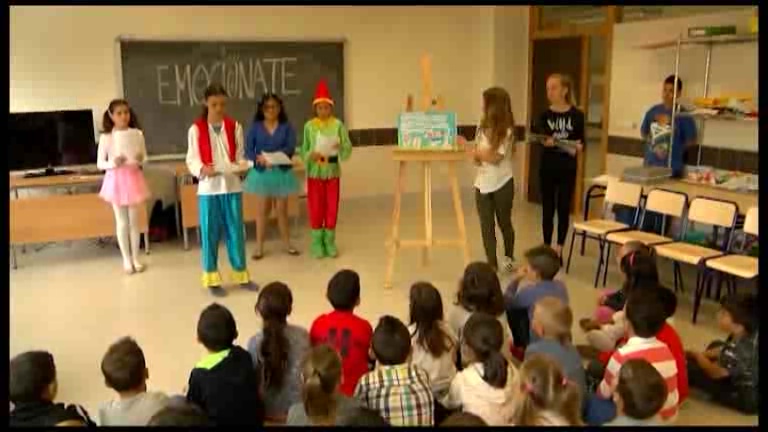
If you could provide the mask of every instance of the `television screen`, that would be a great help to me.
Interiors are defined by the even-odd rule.
[[[13,171],[79,165],[93,164],[96,160],[97,148],[94,132],[93,114],[91,110],[74,110],[68,111],[11,113],[9,121],[10,137],[8,148],[9,169]]]

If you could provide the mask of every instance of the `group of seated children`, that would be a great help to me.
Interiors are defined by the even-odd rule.
[[[620,266],[626,280],[620,291],[602,294],[596,317],[579,322],[592,349],[573,346],[571,332],[574,319],[565,286],[554,278],[560,267],[558,255],[546,245],[527,251],[524,264],[504,294],[494,268],[484,263],[470,263],[460,281],[455,303],[446,320],[440,292],[430,283],[418,282],[411,286],[408,325],[393,316],[383,316],[374,328],[353,312],[360,303],[360,277],[352,270],[341,270],[329,282],[326,295],[334,310],[318,317],[309,330],[287,323],[294,303],[289,286],[275,281],[260,291],[255,308],[264,325],[244,349],[234,344],[238,336],[236,321],[227,308],[215,303],[201,311],[196,336],[208,353],[191,371],[185,396],[171,396],[147,390],[148,373],[143,352],[134,339],[124,338],[110,346],[100,365],[106,383],[119,397],[98,409],[99,426],[178,425],[257,425],[277,423],[300,426],[383,426],[620,425],[665,424],[673,420],[688,391],[688,380],[717,402],[750,413],[757,412],[757,346],[758,320],[753,297],[727,298],[719,314],[720,326],[730,334],[726,341],[713,343],[703,352],[684,352],[678,335],[668,321],[677,307],[675,294],[659,285],[654,257],[646,246],[628,243],[619,253]],[[55,403],[57,384],[53,357],[47,352],[26,352],[12,359],[10,366],[11,425],[96,425],[82,407]]]

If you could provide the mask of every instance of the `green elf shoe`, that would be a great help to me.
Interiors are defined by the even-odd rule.
[[[310,247],[310,253],[313,258],[320,259],[326,257],[326,249],[324,245],[323,237],[324,231],[321,229],[316,229],[311,231],[311,235],[312,241]]]
[[[324,243],[325,249],[327,256],[334,258],[338,256],[338,250],[335,241],[335,230],[324,229]]]

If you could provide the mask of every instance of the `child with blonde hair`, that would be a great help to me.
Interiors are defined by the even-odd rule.
[[[512,425],[517,426],[582,426],[581,413],[581,393],[577,384],[569,380],[557,362],[545,355],[538,354],[526,359],[518,373],[518,390],[513,401]]]

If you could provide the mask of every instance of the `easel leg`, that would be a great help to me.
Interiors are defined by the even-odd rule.
[[[384,285],[385,289],[392,289],[392,278],[396,259],[399,247],[399,229],[401,209],[401,198],[405,185],[405,162],[401,161],[399,164],[397,185],[395,191],[395,200],[392,220],[391,235],[388,246],[388,259],[385,277],[385,281]]]
[[[426,244],[423,249],[422,260],[423,265],[428,265],[430,261],[431,250],[433,242],[432,208],[431,179],[431,162],[424,162],[424,193],[425,227],[425,232]]]
[[[470,260],[469,248],[467,242],[465,219],[461,199],[459,186],[456,169],[456,162],[452,161],[449,164],[449,175],[453,200],[454,208],[456,215],[460,243],[463,251],[464,262],[465,266],[469,264]]]

